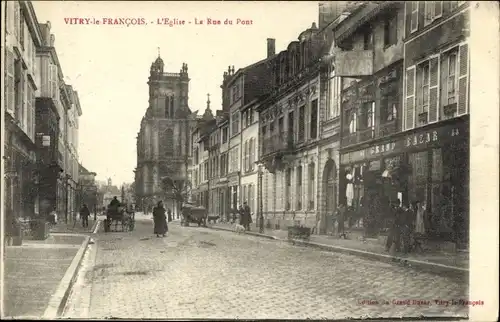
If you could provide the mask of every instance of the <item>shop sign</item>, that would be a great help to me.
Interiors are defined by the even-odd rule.
[[[462,125],[453,124],[448,126],[443,127],[410,135],[405,138],[405,148],[408,148],[424,146],[428,144],[432,144],[433,145],[437,143],[444,144],[446,141],[453,140],[460,136],[463,136],[466,131],[465,130]]]
[[[378,144],[367,149],[368,155],[371,156],[375,156],[380,155],[394,151],[396,147],[396,142],[388,142],[386,143]]]
[[[434,130],[422,133],[417,133],[406,137],[405,143],[405,147],[413,147],[432,142],[437,142],[438,140],[438,131]]]
[[[466,129],[461,125],[454,124],[454,125],[442,127],[437,129],[430,130],[412,134],[407,136],[403,139],[377,144],[365,149],[346,153],[341,156],[341,164],[345,164],[354,163],[368,159],[379,157],[382,157],[402,152],[406,149],[417,147],[426,147],[427,144],[433,145],[438,143],[443,144],[447,141],[455,139],[461,136],[465,135]]]

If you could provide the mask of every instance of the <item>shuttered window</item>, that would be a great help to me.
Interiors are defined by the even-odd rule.
[[[289,167],[286,172],[285,187],[285,202],[286,202],[285,206],[285,210],[290,210],[291,204],[291,177],[292,171]]]
[[[308,210],[313,210],[314,208],[315,188],[315,163],[310,163],[308,169],[309,182],[308,185]]]
[[[406,76],[405,78],[406,84],[406,88],[405,113],[405,128],[406,130],[414,128],[415,124],[414,123],[415,101],[415,66],[411,66],[413,67],[408,68],[406,72]]]
[[[7,49],[5,52],[5,67],[4,71],[5,75],[4,90],[6,100],[5,105],[6,107],[6,111],[12,115],[14,114],[15,106],[15,102],[14,79],[15,69],[14,54]]]
[[[298,138],[298,142],[304,142],[306,121],[305,116],[305,107],[304,105],[299,108],[299,118],[298,123],[299,121]]]
[[[411,8],[410,21],[411,21],[410,26],[410,32],[415,32],[418,28],[418,21],[419,17],[418,12],[419,2],[417,1],[411,1],[410,6],[411,4]]]
[[[296,195],[297,201],[296,206],[296,210],[302,210],[303,191],[302,190],[302,166],[300,166],[297,168],[296,177],[296,182],[297,186],[296,187]]]
[[[311,105],[310,124],[310,137],[311,139],[315,139],[317,138],[318,130],[317,126],[318,126],[317,122],[318,112],[318,100],[316,99],[314,100],[313,100]]]
[[[19,2],[17,1],[13,1],[14,5],[13,11],[14,13],[14,22],[13,20],[14,26],[14,35],[17,39],[19,37],[20,33],[20,13]]]
[[[458,115],[462,115],[469,112],[468,96],[469,84],[468,79],[469,69],[469,65],[468,44],[460,45],[459,52],[459,64],[458,87]]]
[[[253,171],[254,167],[255,157],[255,138],[252,138],[250,141],[250,163],[249,168],[250,166],[250,171]]]
[[[447,66],[448,67],[447,72],[446,78],[447,82],[447,105],[457,103],[457,71],[458,57],[457,53],[454,49],[446,58]]]
[[[435,57],[430,59],[429,63],[430,69],[429,101],[428,118],[428,123],[436,122],[438,119],[439,97],[438,99],[439,91],[439,57]]]

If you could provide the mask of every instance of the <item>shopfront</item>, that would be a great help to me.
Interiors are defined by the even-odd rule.
[[[238,197],[238,193],[240,182],[240,178],[238,173],[237,175],[233,175],[228,177],[228,185],[229,189],[230,207],[231,211],[233,212],[238,209],[239,205]]]
[[[426,234],[465,244],[468,240],[469,168],[469,123],[467,117],[434,124],[411,132],[400,133],[396,136],[390,137],[352,151],[342,151],[340,159],[340,201],[359,213],[364,211],[363,217],[367,219],[365,223],[376,231],[387,228],[388,208],[390,203],[399,203],[405,206],[411,205],[418,201],[425,205],[428,214],[426,222]]]

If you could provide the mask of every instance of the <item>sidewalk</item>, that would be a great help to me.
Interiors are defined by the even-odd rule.
[[[51,233],[91,233],[95,230],[95,225],[97,221],[94,221],[94,217],[93,215],[89,217],[89,224],[88,228],[84,228],[82,225],[82,221],[78,219],[76,223],[72,222],[65,223],[64,220],[59,222],[51,228]],[[98,218],[99,220],[99,215]]]
[[[309,241],[293,240],[294,244],[319,248],[332,251],[347,253],[355,255],[362,256],[384,261],[394,261],[403,260],[410,264],[411,266],[430,269],[435,272],[442,271],[448,273],[469,274],[469,254],[461,252],[428,251],[424,253],[411,253],[405,256],[392,256],[387,253],[384,246],[378,242],[369,240],[365,242],[355,239],[340,239],[336,237],[324,235],[312,235]],[[251,231],[246,233],[252,235],[280,240],[288,240],[288,232],[285,230],[279,230],[265,229],[263,234],[258,233],[259,229],[252,224]],[[232,230],[231,225],[223,223],[218,223],[207,226],[214,229]]]
[[[4,264],[5,273],[4,304],[4,317],[30,317],[41,318],[49,307],[56,307],[59,311],[59,307],[64,305],[65,298],[82,257],[90,238],[82,235],[51,235],[48,239],[41,241],[24,241],[22,246],[7,246]]]

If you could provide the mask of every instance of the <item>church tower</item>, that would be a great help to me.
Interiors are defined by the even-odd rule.
[[[168,177],[181,182],[187,180],[187,165],[189,161],[189,131],[193,116],[188,106],[189,88],[188,65],[184,62],[178,73],[165,72],[165,64],[158,51],[158,56],[150,66],[150,75],[147,83],[149,88],[149,98],[148,107],[142,120],[140,130],[137,137],[136,193],[139,200],[139,206],[148,209],[160,200],[164,202],[166,208],[170,208],[175,215],[178,207],[175,202],[173,191],[166,191],[161,178]]]

